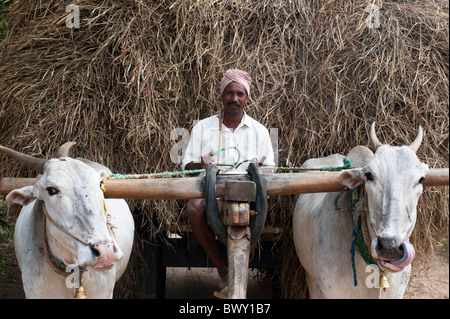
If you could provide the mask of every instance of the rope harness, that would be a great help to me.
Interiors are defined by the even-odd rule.
[[[350,210],[351,208],[353,224],[351,249],[350,249],[354,283],[355,288],[358,285],[355,262],[355,251],[360,255],[367,265],[378,265],[377,261],[372,256],[369,248],[370,242],[370,238],[367,223],[367,215],[368,209],[367,198],[364,192],[364,187],[350,189],[346,187],[337,196],[334,203],[336,210],[341,212]],[[339,208],[338,202],[343,193],[350,191],[351,195],[349,208]],[[388,288],[387,279],[383,270],[379,267],[380,273],[380,284],[381,288]]]
[[[86,246],[89,246],[89,243],[85,240],[76,234],[70,231],[61,225],[52,218],[48,213],[45,207],[45,204],[43,204],[42,207],[44,213],[43,216],[43,221],[45,222],[47,218],[54,226],[55,226],[61,231],[68,235],[70,237],[81,243]],[[46,231],[44,228],[44,232]]]
[[[57,274],[66,277],[70,274],[66,270],[67,266],[65,263],[53,255],[48,245],[48,242],[46,236],[46,221],[47,213],[44,207],[43,208],[45,212],[42,216],[42,231],[41,235],[42,247],[42,252],[46,260],[46,261]],[[80,275],[86,269],[79,266]]]

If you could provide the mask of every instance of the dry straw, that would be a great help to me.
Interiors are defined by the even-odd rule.
[[[357,144],[368,145],[367,133],[371,122],[376,121],[380,141],[397,145],[410,143],[416,135],[418,126],[423,125],[425,137],[417,156],[431,167],[448,167],[448,62],[449,56],[448,1],[348,1],[332,0],[322,1],[286,0],[258,1],[235,0],[121,1],[117,0],[77,1],[42,1],[16,0],[11,7],[6,33],[0,45],[0,128],[2,144],[38,157],[50,157],[59,145],[71,139],[78,142],[73,154],[104,163],[117,173],[150,173],[176,169],[169,152],[182,136],[170,137],[175,128],[191,129],[193,122],[217,112],[220,106],[219,83],[224,71],[230,68],[240,68],[248,71],[254,80],[247,112],[267,127],[278,129],[279,165],[299,165],[308,158],[347,152]],[[448,188],[428,188],[419,203],[419,216],[412,240],[424,257],[448,234]],[[144,238],[149,239],[162,235],[167,227],[185,224],[184,201],[132,201],[131,205],[142,213],[135,218]],[[299,297],[302,278],[293,265],[298,266],[289,231],[284,236],[284,256],[290,259],[290,270],[279,269],[284,297]],[[271,215],[268,223],[284,225],[289,230],[295,196],[270,198]],[[0,154],[3,176],[30,176],[34,174]],[[66,6],[76,3],[80,10],[80,28],[69,29],[66,24]]]

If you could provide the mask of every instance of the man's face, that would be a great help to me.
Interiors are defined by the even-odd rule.
[[[231,83],[227,85],[221,96],[225,114],[234,115],[242,114],[244,108],[248,98],[245,88],[241,85],[232,81]]]

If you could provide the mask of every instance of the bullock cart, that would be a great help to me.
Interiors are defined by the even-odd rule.
[[[182,199],[205,198],[207,205],[207,219],[220,242],[219,247],[228,260],[229,276],[228,298],[246,298],[247,267],[271,268],[277,266],[272,253],[273,248],[267,244],[266,255],[249,262],[250,245],[256,241],[262,233],[267,212],[267,196],[290,195],[306,193],[333,192],[340,191],[344,187],[337,181],[340,171],[306,171],[298,173],[287,173],[263,174],[256,164],[250,163],[247,175],[217,175],[217,167],[213,165],[209,166],[204,177],[173,178],[155,179],[142,176],[131,178],[110,178],[105,181],[106,191],[105,198],[181,200]],[[144,256],[151,264],[150,271],[143,280],[146,287],[145,293],[160,297],[164,295],[165,267],[175,266],[194,267],[205,266],[206,256],[191,257],[186,250],[186,242],[173,239],[168,239],[173,245],[169,248],[163,245],[145,249]],[[449,186],[449,168],[442,169],[429,169],[423,186]],[[5,177],[0,180],[0,195],[6,195],[12,190],[32,184],[37,180],[33,178],[9,178]],[[217,198],[222,198],[224,207],[222,217],[218,212]]]

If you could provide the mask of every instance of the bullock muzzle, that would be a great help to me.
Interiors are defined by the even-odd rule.
[[[121,251],[117,249],[116,243],[113,241],[105,241],[94,244],[91,244],[90,247],[92,254],[94,258],[93,261],[92,266],[99,270],[108,269],[112,267],[114,263],[121,259],[123,255],[122,255]]]
[[[415,251],[413,246],[408,240],[403,241],[391,238],[383,238],[379,237],[376,244],[375,249],[376,253],[376,257],[380,266],[386,270],[393,272],[397,272],[402,270],[407,266],[411,264],[415,257]]]

